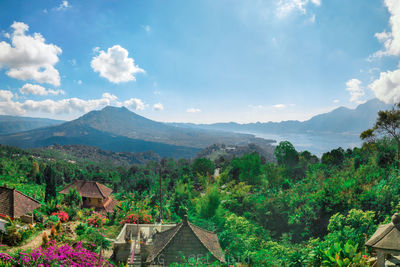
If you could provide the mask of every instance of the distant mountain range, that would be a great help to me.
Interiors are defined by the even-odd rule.
[[[16,116],[0,115],[0,134],[7,134],[20,132],[34,129],[44,127],[60,124],[66,121],[48,119],[46,118],[40,118],[22,117]]]
[[[272,140],[257,138],[252,134],[269,133],[279,136],[286,134],[295,134],[293,142],[296,142],[296,134],[304,134],[322,138],[323,142],[327,141],[333,136],[338,139],[338,144],[345,146],[344,135],[353,135],[352,144],[362,131],[371,127],[375,121],[379,110],[389,109],[392,107],[376,99],[373,99],[353,109],[341,107],[329,112],[315,116],[305,122],[291,121],[241,124],[232,122],[228,123],[202,124],[178,123],[167,123],[157,122],[138,115],[123,107],[113,107],[109,106],[97,111],[92,111],[75,120],[66,122],[47,119],[6,116],[0,116],[0,140],[0,144],[16,146],[24,148],[34,148],[50,146],[55,144],[62,145],[85,145],[115,152],[139,152],[152,151],[162,157],[187,158],[193,158],[204,148],[217,144],[224,144],[228,146],[245,147],[252,143],[262,150],[266,158],[272,158],[273,152]],[[315,153],[319,149],[303,147],[299,145],[299,149],[309,149]],[[84,149],[77,153],[82,153],[90,150]],[[329,133],[330,137],[324,135]]]
[[[98,111],[92,111],[75,120],[54,126],[45,127],[27,131],[3,135],[0,135],[0,144],[9,145],[25,148],[32,148],[49,146],[54,144],[63,145],[67,145],[78,144],[98,147],[102,149],[117,152],[137,152],[152,151],[163,157],[186,158],[193,158],[203,148],[216,143],[224,143],[228,145],[243,145],[251,143],[255,143],[266,149],[272,154],[273,149],[269,141],[246,134],[239,134],[212,130],[196,129],[190,129],[168,125],[164,123],[153,121],[138,115],[123,107],[110,107],[110,106]]]
[[[392,106],[380,101],[377,99],[372,99],[363,104],[361,104],[354,109],[350,109],[345,107],[340,107],[330,112],[314,116],[310,119],[304,122],[296,121],[271,122],[261,123],[262,122],[242,124],[232,122],[226,123],[204,124],[176,123],[170,124],[177,127],[198,128],[202,129],[217,130],[237,132],[266,133],[280,134],[287,133],[320,134],[359,134],[373,125],[376,120],[378,111],[390,109]]]

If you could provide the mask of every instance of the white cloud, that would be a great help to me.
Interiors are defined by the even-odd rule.
[[[318,6],[322,5],[321,4],[321,0],[311,0],[312,3]]]
[[[386,103],[395,103],[400,102],[400,69],[393,71],[381,72],[380,77],[369,85],[369,87],[374,93],[377,98]]]
[[[365,93],[361,86],[362,82],[360,80],[356,79],[350,79],[346,84],[346,89],[350,94],[350,102],[361,103],[365,102],[361,100],[359,98],[365,95]]]
[[[138,73],[144,73],[145,71],[134,64],[134,59],[128,57],[129,54],[127,50],[119,45],[114,45],[112,48],[108,48],[107,52],[100,50],[98,56],[93,57],[91,64],[91,66],[95,72],[99,72],[101,77],[105,78],[111,82],[116,83],[126,82],[131,81],[135,81],[136,79],[134,75]]]
[[[186,110],[186,112],[191,113],[196,113],[201,112],[201,110],[197,108],[190,108]]]
[[[34,84],[26,83],[21,89],[20,87],[20,92],[23,94],[43,95],[47,95],[51,94],[53,95],[64,94],[66,93],[62,90],[53,90],[51,89],[47,90],[42,86]]]
[[[280,0],[277,4],[276,15],[281,18],[286,17],[290,14],[295,11],[298,11],[304,14],[308,13],[307,12],[306,7],[310,2],[316,6],[320,6],[322,1],[318,0]]]
[[[0,90],[0,101],[3,102],[7,102],[11,101],[12,97],[13,97],[13,93],[11,91],[5,90]]]
[[[314,13],[310,18],[310,20],[308,20],[312,23],[315,23],[316,17],[316,16]]]
[[[10,69],[5,73],[9,76],[16,79],[25,80],[34,80],[40,83],[47,83],[56,86],[60,86],[60,77],[58,71],[53,67],[59,60],[58,55],[62,53],[62,49],[53,44],[46,44],[43,36],[39,33],[35,33],[32,35],[26,35],[25,33],[30,28],[27,24],[20,22],[14,22],[11,26],[13,32],[11,35],[11,44],[4,41],[0,42],[0,68],[4,67]]]
[[[80,80],[79,79],[77,83],[80,85],[82,84],[82,81]]]
[[[99,109],[109,105],[121,106],[123,105],[129,108],[137,110],[146,108],[143,101],[137,98],[133,98],[123,102],[118,101],[118,99],[115,95],[108,93],[104,93],[101,98],[85,100],[77,98],[72,98],[57,100],[46,99],[41,101],[27,100],[24,102],[19,102],[12,99],[16,97],[11,91],[5,90],[0,90],[0,114],[18,115],[22,115],[33,112],[53,114],[85,113],[95,109]]]
[[[57,8],[54,9],[57,11],[61,11],[67,9],[71,7],[68,1],[64,0],[63,0]]]
[[[273,108],[279,109],[283,109],[287,107],[286,106],[285,104],[275,104],[277,105],[273,105]]]
[[[123,104],[125,106],[128,108],[130,108],[136,110],[143,110],[145,109],[145,105],[143,101],[141,99],[135,98],[131,98],[131,99],[124,101]]]
[[[387,32],[385,31],[380,33],[376,33],[375,36],[379,41],[383,43],[384,49],[377,52],[373,55],[374,57],[389,56],[396,56],[400,55],[400,7],[399,0],[385,0],[385,4],[390,14],[390,18],[389,23],[391,28],[391,32]]]
[[[337,99],[334,99],[333,102],[334,103],[338,103],[341,102]]]
[[[161,103],[157,103],[153,105],[153,110],[160,111],[164,110],[164,108],[162,104]]]
[[[151,31],[151,26],[149,25],[144,25],[142,26],[144,30],[148,33],[152,32]]]

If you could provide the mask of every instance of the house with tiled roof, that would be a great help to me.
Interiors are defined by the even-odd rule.
[[[174,262],[182,262],[182,255],[188,259],[192,257],[201,258],[206,260],[210,263],[217,261],[225,264],[225,258],[219,243],[216,233],[205,230],[189,222],[186,215],[182,222],[177,224],[125,224],[114,243],[113,250],[113,259],[116,261],[127,262],[129,266],[168,266]]]
[[[33,222],[33,216],[28,214],[41,207],[41,203],[33,198],[28,196],[13,188],[10,188],[6,186],[0,186],[0,217],[5,218],[9,217],[12,219],[20,219],[26,222]]]
[[[146,264],[153,266],[168,266],[174,262],[181,262],[182,255],[188,258],[195,256],[205,259],[210,263],[217,261],[221,262],[225,262],[225,258],[219,243],[216,233],[203,229],[189,222],[186,215],[182,222],[171,228],[165,231],[154,234],[153,239],[153,243],[150,249],[149,254],[146,260]]]
[[[95,181],[76,180],[71,184],[67,186],[58,193],[63,194],[68,194],[70,188],[76,188],[77,191],[82,198],[82,204],[84,208],[93,208],[99,211],[108,212],[112,212],[114,208],[118,203],[116,200],[111,197],[112,190],[104,185],[99,183]]]

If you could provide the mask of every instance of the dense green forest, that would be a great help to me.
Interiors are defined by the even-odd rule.
[[[255,266],[340,266],[340,262],[362,267],[369,258],[369,252],[364,247],[365,239],[373,233],[379,224],[389,221],[392,214],[400,208],[400,187],[398,171],[396,164],[397,142],[387,137],[373,138],[373,129],[364,133],[363,137],[368,139],[361,148],[347,149],[337,148],[322,155],[321,159],[307,151],[298,152],[290,142],[281,142],[275,149],[276,162],[266,162],[257,152],[229,159],[219,158],[214,161],[206,158],[198,158],[192,161],[182,159],[177,161],[166,158],[140,165],[115,166],[93,162],[71,162],[52,159],[48,153],[44,156],[33,155],[30,151],[4,146],[0,146],[0,181],[42,201],[45,208],[52,205],[50,199],[54,199],[57,191],[67,184],[77,179],[96,180],[112,188],[117,199],[121,201],[119,210],[132,210],[146,214],[151,222],[160,219],[160,205],[163,222],[179,222],[185,213],[193,223],[217,233],[228,262],[232,264],[236,262],[249,263]],[[121,220],[130,220],[124,215],[118,215],[121,211],[108,214],[109,219],[117,225],[116,215]]]

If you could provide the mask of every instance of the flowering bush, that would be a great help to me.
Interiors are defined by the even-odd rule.
[[[13,257],[4,253],[0,253],[0,262],[1,266],[42,266],[40,267],[49,266],[73,266],[77,267],[80,266],[84,267],[105,266],[112,266],[106,260],[95,253],[83,248],[80,242],[73,247],[67,245],[57,246],[54,241],[50,241],[46,248],[40,248],[36,249],[31,252],[17,252]]]
[[[94,212],[90,218],[88,220],[88,224],[94,227],[100,228],[101,227],[106,223],[106,217],[100,214],[101,213]]]
[[[138,214],[132,213],[129,214],[122,220],[120,222],[121,225],[128,223],[129,224],[144,224],[151,223],[153,220],[150,214],[148,214],[144,211],[140,210]]]
[[[62,222],[64,222],[68,221],[69,217],[67,213],[63,211],[59,211],[57,212],[53,212],[52,215],[54,215],[58,217]]]

